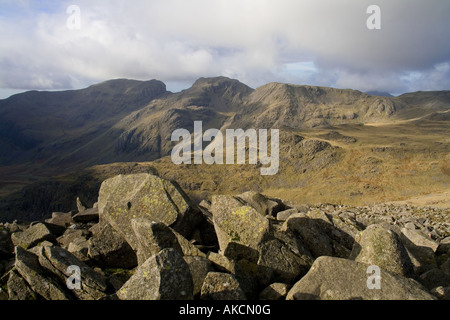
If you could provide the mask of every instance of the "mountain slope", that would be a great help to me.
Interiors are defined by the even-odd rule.
[[[410,93],[395,98],[374,96],[354,90],[272,83],[253,89],[237,80],[222,77],[212,78],[200,78],[190,88],[177,93],[167,92],[164,83],[158,81],[112,80],[81,90],[58,92],[27,92],[0,101],[0,166],[26,164],[37,169],[52,168],[56,170],[81,169],[92,165],[132,161],[152,161],[169,155],[175,143],[169,140],[174,130],[183,128],[193,132],[194,121],[202,121],[204,131],[210,128],[224,129],[231,128],[247,128],[298,130],[334,126],[345,124],[390,123],[401,120],[433,119],[443,121],[448,118],[444,112],[450,109],[450,91]]]
[[[59,92],[42,92],[32,91],[16,95],[4,100],[0,100],[0,121],[2,125],[0,141],[1,150],[0,161],[1,165],[31,161],[45,161],[72,151],[78,146],[86,144],[131,112],[141,108],[152,100],[167,94],[165,84],[156,80],[146,81],[139,81],[118,79],[105,82],[85,89]]]

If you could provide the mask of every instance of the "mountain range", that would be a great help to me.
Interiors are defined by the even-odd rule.
[[[269,83],[254,89],[237,80],[221,77],[198,79],[191,88],[175,93],[167,91],[165,83],[157,80],[143,81],[122,79],[110,80],[84,89],[55,92],[31,91],[15,95],[0,101],[0,177],[1,195],[10,195],[24,187],[47,178],[76,173],[91,168],[104,172],[106,166],[116,173],[120,163],[136,163],[136,167],[148,166],[171,178],[181,177],[181,182],[190,191],[234,191],[241,182],[221,187],[221,175],[249,176],[245,185],[256,184],[263,190],[297,190],[309,186],[311,191],[312,172],[321,175],[316,186],[324,186],[325,175],[329,181],[347,176],[342,166],[346,161],[363,162],[353,171],[370,170],[359,175],[368,178],[355,189],[345,193],[346,197],[372,190],[375,169],[389,174],[401,167],[393,159],[399,156],[398,147],[402,149],[401,154],[419,167],[415,173],[435,166],[443,175],[436,185],[440,191],[449,183],[448,172],[450,91],[416,92],[393,97],[364,93],[356,90],[278,83]],[[203,121],[203,129],[280,129],[282,133],[280,145],[281,169],[279,176],[265,181],[253,174],[253,168],[190,167],[183,171],[183,166],[172,166],[169,155],[175,144],[170,138],[173,131],[182,128],[193,132],[194,121]],[[410,195],[424,194],[431,177],[427,176]],[[386,183],[378,182],[378,193],[387,193]],[[424,159],[415,157],[434,154],[435,158]],[[279,186],[290,180],[291,185]],[[322,170],[331,170],[326,176]]]
[[[253,89],[238,81],[223,77],[198,79],[189,89],[176,93],[168,92],[164,83],[159,81],[111,80],[80,90],[57,92],[42,92],[32,91],[16,95],[0,101],[0,165],[7,165],[31,162],[46,166],[79,167],[122,161],[151,161],[169,155],[173,147],[169,137],[174,130],[182,128],[192,131],[194,120],[202,120],[204,129],[215,128],[259,128],[304,129],[344,124],[383,122],[395,120],[407,120],[423,117],[437,117],[436,113],[449,110],[450,91],[409,93],[398,97],[383,97],[369,95],[358,91],[319,87],[272,83]]]

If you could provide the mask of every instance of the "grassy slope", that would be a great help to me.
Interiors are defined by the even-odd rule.
[[[282,162],[278,176],[260,177],[258,169],[254,166],[221,165],[209,166],[174,166],[167,157],[152,163],[160,175],[176,180],[193,195],[199,198],[204,197],[212,193],[227,193],[234,194],[246,190],[258,190],[268,195],[302,203],[339,203],[351,205],[362,205],[390,201],[397,201],[450,190],[450,147],[449,143],[450,129],[446,122],[436,122],[426,121],[419,125],[412,123],[398,123],[373,126],[349,125],[338,126],[331,129],[320,129],[296,132],[307,139],[323,140],[338,148],[333,151],[323,151],[311,157],[285,159],[281,150]],[[358,139],[354,144],[343,141],[325,140],[323,135],[331,131],[338,131],[341,135]],[[334,161],[329,161],[330,154],[335,152]]]

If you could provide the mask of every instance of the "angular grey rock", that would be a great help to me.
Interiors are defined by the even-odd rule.
[[[93,235],[89,240],[88,256],[98,264],[101,268],[119,268],[130,269],[136,267],[138,263],[136,254],[132,247],[128,243],[121,234],[120,234],[107,223],[101,222],[90,229]]]
[[[165,248],[172,248],[176,250],[181,254],[185,256],[201,256],[206,257],[206,255],[199,250],[181,235],[169,227],[162,223],[153,222],[147,219],[141,219],[133,219],[131,222],[132,228],[136,235],[138,252],[137,252],[139,265]]]
[[[98,222],[99,218],[98,208],[90,208],[82,211],[72,216],[72,221],[76,223]]]
[[[83,240],[87,240],[89,239],[91,235],[90,231],[83,229],[73,229],[69,228],[59,237],[56,240],[59,245],[64,248],[67,249],[71,242],[76,241]]]
[[[79,268],[80,271],[81,289],[73,289],[72,292],[79,300],[97,300],[106,295],[105,292],[107,288],[106,278],[78,259],[73,254],[62,248],[54,246],[55,247],[47,247],[43,248],[38,257],[41,265],[49,271],[59,277],[64,284],[74,273],[68,268],[74,266]]]
[[[43,269],[39,263],[38,257],[34,254],[25,250],[19,246],[15,246],[15,252],[16,258],[15,267],[18,272],[28,284],[32,290],[47,300],[69,300],[72,298],[65,288],[56,281]]]
[[[193,296],[196,297],[200,295],[202,286],[205,279],[208,273],[214,271],[212,264],[206,257],[198,256],[184,256],[184,260],[185,260],[189,267],[193,282]]]
[[[239,283],[233,275],[225,273],[213,272],[209,272],[207,276],[204,281],[201,292],[201,300],[247,300],[244,292],[240,287]]]
[[[236,273],[236,263],[230,260],[225,256],[214,252],[208,252],[207,257],[207,259],[213,263],[216,268],[222,272],[229,273]]]
[[[315,258],[322,256],[333,256],[333,246],[331,240],[324,231],[321,230],[318,223],[315,222],[315,220],[308,217],[304,214],[292,214],[284,223],[282,229],[285,233],[288,229],[302,238],[303,245],[304,243]]]
[[[176,231],[185,236],[189,235],[202,218],[199,210],[192,205],[189,199],[179,186],[172,182],[153,175],[145,174],[137,174],[133,175],[120,175],[104,181],[101,186],[98,201],[98,208],[101,222],[107,222],[126,239],[129,244],[136,250],[137,239],[131,225],[131,219],[144,218],[151,221],[160,222],[171,227]]]
[[[141,218],[131,220],[131,225],[137,241],[135,246],[137,249],[138,265],[142,264],[149,258],[166,248],[173,248],[181,254],[183,254],[181,247],[179,244],[175,235],[168,226],[163,223],[159,223]]]
[[[416,246],[429,248],[435,253],[439,247],[439,243],[435,242],[435,241],[428,237],[419,230],[412,230],[407,228],[403,228],[402,227],[401,232],[403,236],[402,238],[405,239],[405,237]]]
[[[38,295],[34,292],[33,292],[26,282],[15,270],[11,270],[8,280],[7,284],[8,290],[8,299],[11,300],[27,301],[32,300],[38,300]]]
[[[45,222],[60,226],[66,228],[70,226],[72,222],[72,214],[71,212],[67,213],[59,212],[53,212],[52,214],[52,218],[48,219],[45,220]]]
[[[402,242],[407,249],[410,256],[410,258],[414,265],[415,273],[420,274],[429,270],[438,267],[437,262],[435,254],[438,248],[438,244],[428,237],[422,232],[419,230],[411,230],[404,228],[402,228],[399,234]]]
[[[135,273],[122,287],[117,293],[118,298],[122,300],[189,300],[193,299],[193,282],[190,270],[188,265],[183,258],[180,253],[173,249],[163,249],[157,254],[151,257],[141,265],[138,268]]]
[[[260,293],[259,298],[261,300],[272,300],[272,301],[285,299],[286,295],[288,294],[289,288],[290,288],[288,284],[282,283],[273,283],[267,287]]]
[[[418,281],[423,285],[430,290],[432,289],[440,286],[445,287],[450,287],[450,276],[446,273],[440,269],[434,268],[424,273],[419,277]]]
[[[263,216],[275,216],[280,210],[284,209],[284,207],[280,200],[276,201],[265,196],[257,192],[253,191],[249,191],[236,196],[240,199],[244,201],[244,202],[252,207]]]
[[[352,251],[351,258],[358,262],[365,263],[371,265],[375,265],[383,269],[403,276],[410,277],[413,275],[413,266],[407,252],[399,238],[396,234],[380,225],[371,225],[365,230],[357,238]]]
[[[235,198],[230,196],[213,196],[212,199],[211,211],[213,215],[214,225],[219,243],[220,249],[225,252],[230,242],[234,242],[250,248],[256,250],[258,247],[269,235],[270,228],[269,221],[252,207],[244,204]]]
[[[237,261],[231,260],[226,256],[212,252],[208,252],[207,259],[212,262],[216,270],[225,273],[230,273],[235,277],[247,298],[251,299],[256,298],[258,288],[262,286],[266,286],[269,284],[272,277],[272,269],[259,265],[252,261],[244,259]]]
[[[15,246],[20,246],[26,249],[32,248],[40,242],[45,241],[56,242],[57,235],[52,232],[53,231],[49,224],[43,223],[38,223],[31,226],[27,229],[21,232],[17,232],[12,234],[11,239]]]
[[[276,218],[279,221],[284,221],[288,219],[292,214],[298,213],[298,210],[294,209],[286,209],[288,210],[281,211],[277,213]]]
[[[280,241],[275,239],[263,243],[259,248],[260,256],[258,261],[258,265],[270,268],[273,272],[273,277],[272,281],[289,283],[295,279],[304,276],[308,271],[313,263],[313,259],[305,255],[299,256],[295,254],[285,245]]]
[[[79,260],[84,262],[88,262],[90,259],[89,254],[88,256],[90,244],[89,240],[84,239],[82,238],[78,238],[80,239],[76,239],[69,244],[67,248],[67,252],[68,251],[74,255]]]
[[[367,273],[369,265],[362,263],[346,259],[325,256],[317,258],[316,260],[308,273],[292,287],[287,296],[286,300],[351,300],[355,299],[372,300],[436,300],[433,296],[427,292],[423,286],[414,280],[380,269],[380,289],[369,289],[368,284],[371,274]]]

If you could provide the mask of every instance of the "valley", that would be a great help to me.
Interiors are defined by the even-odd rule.
[[[358,91],[274,83],[253,89],[236,80],[219,77],[198,79],[190,89],[177,93],[166,92],[164,84],[155,80],[145,82],[126,80],[113,80],[81,90],[62,93],[24,93],[0,101],[0,120],[11,124],[14,131],[0,137],[0,220],[41,218],[55,211],[68,211],[74,208],[77,195],[92,206],[102,181],[115,175],[141,172],[154,173],[164,178],[175,180],[197,203],[216,194],[234,194],[251,190],[297,203],[311,204],[328,203],[358,206],[426,198],[436,194],[437,199],[428,204],[448,208],[450,184],[450,132],[449,120],[450,92],[418,92],[395,97],[372,96]],[[176,143],[170,140],[173,131],[181,128],[194,132],[194,121],[202,121],[204,130],[216,128],[223,133],[228,129],[279,129],[279,172],[272,176],[260,176],[261,165],[237,164],[220,165],[192,164],[174,164],[170,155]],[[57,123],[58,117],[66,121],[57,126],[45,125],[45,116]]]

